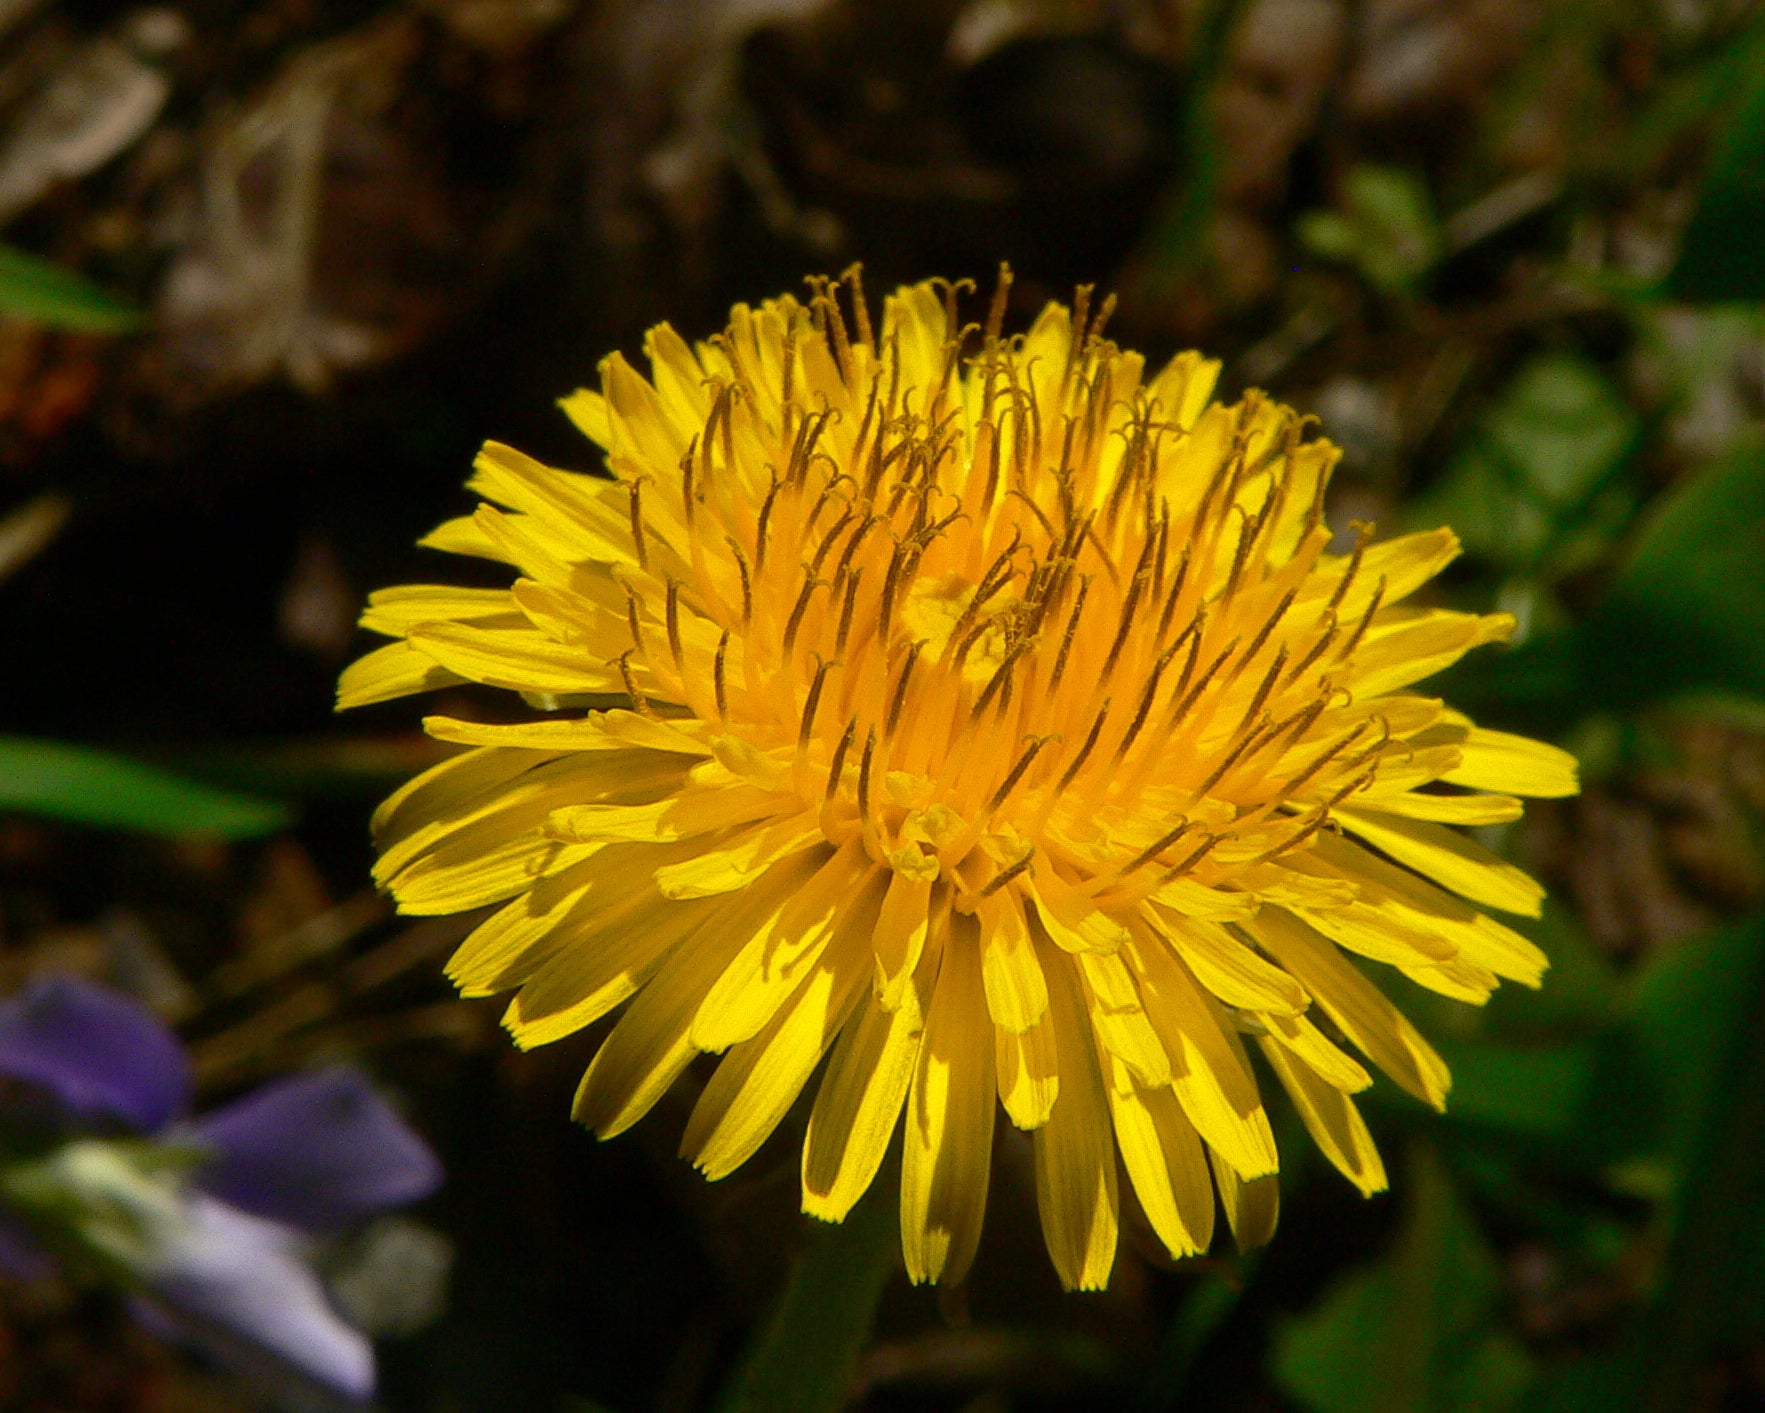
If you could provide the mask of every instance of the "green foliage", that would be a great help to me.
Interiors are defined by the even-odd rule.
[[[1675,265],[1665,281],[1665,292],[1678,299],[1710,301],[1753,301],[1765,299],[1765,244],[1759,237],[1765,226],[1765,85],[1758,85],[1740,108],[1714,155]]]
[[[1511,1407],[1531,1375],[1531,1360],[1522,1347],[1496,1325],[1503,1291],[1495,1259],[1431,1149],[1418,1145],[1410,1157],[1406,1215],[1395,1248],[1386,1258],[1342,1277],[1305,1315],[1288,1321],[1277,1333],[1273,1367],[1284,1390],[1313,1413],[1494,1413]]]
[[[1632,496],[1616,481],[1637,445],[1640,420],[1593,364],[1574,354],[1547,354],[1526,364],[1483,416],[1466,445],[1437,488],[1413,507],[1408,518],[1414,525],[1450,524],[1470,551],[1503,570],[1556,578],[1583,567],[1600,553],[1629,514]]]
[[[1608,592],[1591,613],[1567,630],[1534,638],[1512,652],[1475,658],[1438,680],[1437,690],[1470,709],[1516,707],[1560,722],[1594,712],[1626,711],[1700,689],[1765,697],[1765,447],[1755,442],[1741,447],[1660,497],[1650,508]]]
[[[1627,705],[1701,686],[1765,696],[1765,514],[1765,447],[1750,444],[1672,490],[1654,506],[1612,590],[1581,631],[1579,649],[1588,703]]]
[[[1662,952],[1638,978],[1633,1001],[1633,1029],[1640,1061],[1656,1085],[1664,1124],[1659,1140],[1666,1154],[1682,1164],[1692,1157],[1700,1132],[1708,1128],[1713,1105],[1721,1098],[1724,1071],[1755,997],[1748,982],[1765,983],[1765,922],[1731,928]]]
[[[1639,1058],[1663,1097],[1656,1137],[1672,1160],[1677,1179],[1672,1211],[1673,1240],[1651,1302],[1614,1350],[1554,1369],[1526,1402],[1527,1413],[1673,1413],[1697,1405],[1707,1361],[1737,1336],[1765,1334],[1765,1051],[1758,1039],[1765,1020],[1765,919],[1756,918],[1662,954],[1643,975],[1636,992],[1634,1035]]]
[[[1355,265],[1374,288],[1393,295],[1413,295],[1442,253],[1442,235],[1426,186],[1413,174],[1401,169],[1364,165],[1351,169],[1343,179],[1341,209],[1312,211],[1301,215],[1295,231],[1302,245],[1324,259]]]
[[[1567,1140],[1584,1113],[1594,1082],[1597,1060],[1594,1047],[1585,1041],[1528,1046],[1492,1041],[1469,1044],[1442,1043],[1439,1048],[1454,1074],[1450,1113],[1455,1123],[1491,1129],[1510,1136],[1559,1142]]]
[[[1494,1262],[1445,1167],[1424,1147],[1408,1174],[1405,1221],[1389,1256],[1342,1279],[1311,1309],[1280,1331],[1274,1368],[1287,1392],[1316,1413],[1447,1413],[1514,1408],[1529,1413],[1665,1413],[1694,1405],[1696,1380],[1727,1341],[1765,1334],[1765,1050],[1765,919],[1754,919],[1662,951],[1621,988],[1559,915],[1538,930],[1569,994],[1507,999],[1490,1017],[1490,1034],[1440,1046],[1454,1073],[1453,1099],[1443,1121],[1401,1105],[1413,1128],[1439,1131],[1450,1145],[1452,1177],[1508,1220],[1552,1240],[1568,1259],[1596,1269],[1631,1259],[1632,1240],[1611,1214],[1556,1192],[1546,1174],[1555,1169],[1653,1206],[1673,1237],[1651,1300],[1610,1351],[1533,1368],[1533,1360],[1500,1328],[1501,1284]]]
[[[90,282],[59,265],[5,245],[0,245],[0,313],[45,327],[72,332],[99,334],[127,333],[144,322],[140,311],[118,300]]]
[[[31,813],[93,826],[128,829],[169,836],[206,835],[227,838],[255,837],[275,831],[289,822],[289,811],[278,802],[210,787],[100,750],[29,738],[0,736],[0,810]]]
[[[717,1405],[719,1413],[834,1413],[846,1406],[860,1355],[869,1338],[884,1286],[896,1269],[899,1235],[889,1194],[873,1189],[841,1224],[818,1231],[816,1241],[798,1260],[775,1310]]]

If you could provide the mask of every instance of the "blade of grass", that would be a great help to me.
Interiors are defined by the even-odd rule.
[[[132,331],[143,323],[143,314],[67,268],[0,243],[0,313],[49,328],[78,333],[117,334]]]
[[[290,821],[289,809],[277,801],[215,788],[101,750],[32,738],[0,736],[0,809],[29,813],[92,826],[135,830],[166,836],[208,835],[231,839],[272,833]]]

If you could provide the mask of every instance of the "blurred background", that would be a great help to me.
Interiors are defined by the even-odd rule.
[[[0,0],[0,921],[0,993],[66,974],[127,992],[179,1031],[203,1109],[332,1061],[357,1065],[442,1159],[439,1194],[310,1249],[338,1309],[379,1339],[381,1407],[413,1413],[1095,1409],[1397,1413],[1765,1409],[1765,7],[1743,0],[198,0],[163,6]],[[659,319],[702,338],[728,310],[862,260],[871,293],[935,273],[990,285],[1000,259],[1014,266],[1013,318],[1090,282],[1121,297],[1111,335],[1158,360],[1193,345],[1224,359],[1228,395],[1256,385],[1317,416],[1343,450],[1331,521],[1457,528],[1468,551],[1435,591],[1442,602],[1518,616],[1517,647],[1483,652],[1438,687],[1484,722],[1552,738],[1581,756],[1586,792],[1484,835],[1552,889],[1536,938],[1556,964],[1539,994],[1504,992],[1482,1014],[1409,988],[1401,1000],[1454,1066],[1450,1112],[1426,1114],[1381,1082],[1366,1107],[1394,1175],[1391,1193],[1364,1203],[1282,1116],[1282,1228],[1268,1250],[1170,1263],[1131,1219],[1107,1294],[1063,1296],[1043,1253],[1021,1134],[1003,1133],[985,1239],[968,1285],[944,1292],[860,1280],[797,1213],[797,1118],[734,1178],[709,1186],[672,1154],[696,1076],[633,1133],[601,1146],[566,1117],[595,1034],[520,1055],[498,1030],[499,1003],[457,1001],[439,967],[472,920],[398,921],[369,885],[368,812],[390,787],[437,757],[407,702],[333,719],[331,694],[367,590],[441,572],[413,540],[470,503],[459,486],[487,436],[579,470],[596,463],[554,404]],[[275,1364],[220,1360],[132,1321],[126,1294],[69,1266],[0,1277],[0,1409],[180,1412],[333,1406],[334,1397]]]

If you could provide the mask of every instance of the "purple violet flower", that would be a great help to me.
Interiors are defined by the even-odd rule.
[[[136,1306],[146,1321],[260,1365],[264,1356],[350,1398],[366,1399],[375,1385],[371,1344],[334,1312],[306,1255],[312,1239],[428,1196],[443,1180],[439,1160],[357,1070],[340,1066],[282,1078],[195,1120],[182,1120],[192,1090],[188,1062],[176,1037],[151,1013],[127,996],[76,979],[52,976],[0,1002],[0,1074],[47,1093],[77,1136],[120,1124],[133,1133],[203,1150],[207,1157],[170,1197],[143,1174],[137,1201],[126,1165],[101,1164],[104,1202],[143,1213],[144,1251],[131,1262],[147,1294]],[[44,1258],[10,1214],[0,1210],[0,1265],[14,1272]]]
[[[75,1122],[89,1125],[105,1119],[119,1121],[137,1133],[151,1134],[167,1126],[190,1102],[191,1077],[185,1054],[175,1035],[154,1015],[128,996],[66,976],[51,976],[0,1002],[0,1073],[48,1091]]]

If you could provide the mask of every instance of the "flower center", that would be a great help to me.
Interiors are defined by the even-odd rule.
[[[737,326],[720,346],[731,361],[704,426],[682,460],[678,494],[631,478],[633,534],[645,572],[628,579],[633,695],[680,703],[741,739],[820,816],[832,843],[861,836],[873,858],[951,880],[962,897],[984,896],[1041,852],[1106,900],[1130,901],[1188,871],[1239,871],[1298,846],[1377,763],[1385,738],[1358,715],[1318,746],[1314,737],[1342,696],[1333,677],[1363,638],[1384,594],[1361,575],[1359,551],[1341,569],[1322,568],[1321,489],[1333,449],[1303,439],[1301,418],[1257,395],[1181,420],[1211,370],[1183,359],[1143,387],[1139,362],[1090,331],[1068,339],[986,340],[964,370],[956,342],[935,353],[848,343],[828,305],[787,332],[782,387],[746,373]]]

